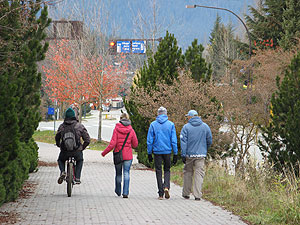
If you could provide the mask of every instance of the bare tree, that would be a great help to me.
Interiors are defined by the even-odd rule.
[[[244,90],[242,83],[235,81],[233,84],[229,79],[225,80],[225,77],[222,81],[222,85],[216,86],[214,90],[215,97],[222,103],[222,109],[224,113],[224,118],[226,122],[223,126],[223,130],[227,132],[233,136],[233,142],[232,155],[234,159],[233,162],[235,169],[236,174],[244,175],[244,170],[245,160],[251,156],[249,150],[251,146],[256,139],[257,135],[257,119],[261,112],[261,108],[259,103],[253,104],[249,103],[249,96],[248,94],[249,90]]]
[[[228,132],[233,135],[233,142],[236,148],[233,149],[234,157],[233,161],[236,174],[245,176],[245,166],[249,161],[251,157],[250,151],[250,147],[256,144],[259,137],[259,125],[268,125],[270,117],[270,100],[272,95],[276,89],[276,76],[282,77],[287,66],[299,47],[299,46],[293,51],[287,52],[279,48],[275,50],[259,50],[251,59],[244,61],[238,60],[234,61],[231,67],[230,75],[222,80],[221,85],[216,86],[214,90],[214,94],[222,103],[225,118],[227,122],[223,127]],[[246,79],[248,81],[247,85],[243,84]]]
[[[99,94],[95,100],[99,107],[99,121],[98,140],[101,141],[102,119],[102,105],[108,97],[108,95],[104,93],[104,77],[116,77],[121,73],[117,73],[118,68],[116,68],[113,73],[111,68],[117,63],[119,66],[120,61],[124,62],[124,57],[114,57],[109,54],[108,47],[108,42],[110,35],[116,35],[118,31],[117,27],[111,27],[111,22],[109,19],[109,11],[105,1],[97,1],[97,8],[94,2],[81,0],[73,3],[72,5],[62,2],[54,9],[50,12],[50,16],[55,19],[59,19],[63,18],[67,21],[81,21],[83,25],[82,34],[80,34],[80,38],[70,41],[72,44],[72,48],[74,52],[74,58],[76,62],[74,65],[78,71],[83,71],[85,69],[84,64],[85,59],[89,59],[91,63],[95,63],[95,59],[101,59],[97,61],[97,69],[93,70],[99,72],[92,73],[93,77],[90,82],[92,86],[96,81],[98,85],[97,89]],[[62,32],[57,36],[61,35],[64,36],[63,32],[67,31],[66,27],[57,32]],[[82,111],[81,104],[79,104],[81,114],[82,116]],[[111,96],[111,97],[115,97],[115,91]],[[109,71],[105,69],[109,67]],[[71,22],[67,24],[71,25]],[[107,74],[111,71],[111,74]]]

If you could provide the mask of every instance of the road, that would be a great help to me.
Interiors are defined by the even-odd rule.
[[[106,141],[110,141],[113,131],[115,124],[119,122],[120,114],[121,116],[121,111],[119,110],[113,110],[109,112],[104,112],[102,123],[102,134],[101,136],[102,140]],[[82,124],[85,126],[89,133],[91,137],[92,138],[97,139],[98,137],[99,115],[99,111],[97,110],[92,110],[91,113],[93,115],[86,118],[87,119],[83,118]],[[53,130],[54,132],[54,121],[48,122],[44,122],[44,121],[39,123],[37,130]],[[55,121],[55,131],[63,121],[59,120],[60,121]]]

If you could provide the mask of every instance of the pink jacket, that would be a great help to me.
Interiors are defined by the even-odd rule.
[[[132,148],[136,148],[138,145],[138,140],[135,132],[130,124],[130,121],[125,119],[120,121],[120,123],[117,123],[113,132],[113,135],[110,142],[108,146],[101,154],[104,156],[112,150],[114,149],[116,152],[120,151],[127,135],[129,131],[130,133],[122,151],[123,159],[125,160],[129,160],[133,159]]]

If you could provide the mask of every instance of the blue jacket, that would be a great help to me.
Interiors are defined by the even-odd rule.
[[[169,154],[173,151],[174,155],[178,155],[177,142],[176,131],[174,123],[168,120],[168,116],[163,114],[158,116],[157,116],[156,120],[151,123],[148,131],[147,140],[147,146],[148,154],[152,154],[152,150],[155,154]]]
[[[200,117],[197,116],[190,119],[187,124],[184,125],[181,131],[180,137],[181,147],[181,156],[184,157],[206,157],[207,153],[207,149],[211,146],[212,142],[212,134],[210,129],[208,125],[202,121]]]

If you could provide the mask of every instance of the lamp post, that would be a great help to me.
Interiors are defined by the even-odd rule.
[[[249,42],[249,59],[251,58],[252,50],[251,40],[250,33],[245,23],[237,14],[230,10],[225,8],[215,7],[210,6],[194,5],[186,5],[186,8],[197,8],[195,7],[206,8],[213,9],[226,11],[231,13],[238,18],[243,25],[246,30],[248,36]],[[248,82],[251,83],[251,72],[249,69],[248,74]],[[251,104],[251,96],[249,96],[249,101]],[[250,89],[251,91],[251,88]]]
[[[248,36],[249,42],[249,58],[251,58],[252,50],[251,40],[250,33],[245,23],[237,14],[230,10],[225,8],[215,7],[210,6],[194,5],[186,5],[186,8],[197,8],[195,7],[206,8],[220,10],[227,11],[231,13],[238,18],[245,28]]]

